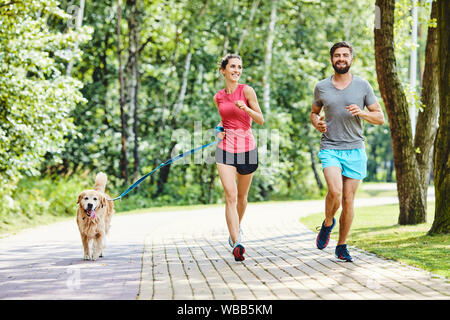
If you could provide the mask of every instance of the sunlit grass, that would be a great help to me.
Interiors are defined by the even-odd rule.
[[[430,229],[434,218],[434,203],[429,203],[427,210],[428,214],[426,223],[416,225],[402,226],[398,225],[398,220],[399,210],[398,205],[386,205],[373,207],[355,208],[355,216],[347,243],[348,244],[390,259],[398,261],[427,270],[446,277],[450,277],[450,235],[437,235],[431,236],[427,235],[428,230]],[[320,226],[324,218],[324,213],[320,213],[301,218],[300,221],[314,231],[317,226]],[[337,224],[331,235],[332,239],[337,240],[339,227]],[[339,211],[336,218],[339,219]]]

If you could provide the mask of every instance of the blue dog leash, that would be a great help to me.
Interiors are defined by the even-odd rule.
[[[218,141],[217,140],[212,142],[193,149],[178,155],[175,157],[167,161],[162,163],[157,167],[150,172],[146,174],[143,176],[133,184],[119,196],[115,198],[109,200],[114,201],[119,200],[135,188],[141,183],[149,176],[161,168],[174,162],[182,158],[198,151],[206,148],[210,146],[218,143]],[[215,136],[217,137],[218,133],[223,132],[224,132],[224,128],[222,127],[217,126],[215,129]]]

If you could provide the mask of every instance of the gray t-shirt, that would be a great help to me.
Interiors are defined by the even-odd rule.
[[[327,127],[327,132],[323,133],[321,138],[320,149],[334,149],[343,150],[364,148],[364,140],[362,119],[358,116],[352,116],[345,107],[351,104],[356,104],[362,109],[375,103],[377,99],[368,81],[364,80],[357,76],[353,75],[352,81],[344,90],[339,90],[333,85],[331,76],[317,83],[314,90],[314,104],[319,107],[323,107],[325,114],[325,119]]]

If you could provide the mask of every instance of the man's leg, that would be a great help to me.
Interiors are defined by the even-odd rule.
[[[327,193],[325,201],[325,221],[324,226],[328,227],[333,224],[333,218],[340,206],[341,202],[341,193],[342,195],[343,182],[341,170],[339,167],[329,166],[324,169],[324,175],[327,185]]]
[[[339,237],[337,245],[345,244],[348,235],[351,227],[354,215],[354,202],[355,194],[360,183],[360,180],[353,179],[343,176],[342,177],[343,190],[342,199],[342,210],[339,222],[340,224],[339,233]]]
[[[327,247],[328,243],[329,243],[330,235],[335,225],[335,221],[334,216],[339,208],[342,190],[342,181],[341,168],[334,166],[329,166],[324,168],[324,175],[327,183],[328,189],[326,198],[325,203],[325,220],[322,224],[320,231],[316,239],[316,245],[318,249],[322,250]]]

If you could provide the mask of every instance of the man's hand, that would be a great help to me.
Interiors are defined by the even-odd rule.
[[[362,116],[364,113],[364,111],[360,109],[360,107],[359,106],[355,104],[350,104],[352,105],[346,106],[346,108],[351,115],[354,116]]]
[[[375,103],[369,106],[367,106],[368,111],[364,111],[360,109],[357,105],[353,104],[346,106],[346,108],[351,115],[354,116],[358,116],[363,119],[372,124],[381,125],[384,123],[384,115],[378,102],[375,102]]]
[[[319,119],[319,120],[316,124],[316,126],[315,126],[318,131],[322,133],[325,133],[327,130],[326,122],[324,120],[325,116],[321,116]]]

